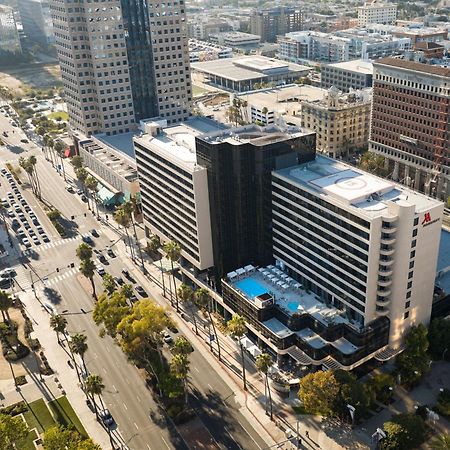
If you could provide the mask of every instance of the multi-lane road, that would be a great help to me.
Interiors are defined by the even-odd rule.
[[[123,439],[130,449],[143,450],[183,449],[187,448],[176,428],[160,411],[145,383],[145,377],[130,363],[112,338],[99,336],[99,329],[92,320],[93,299],[90,293],[90,283],[79,274],[75,251],[81,240],[81,235],[94,228],[99,231],[99,238],[94,238],[94,247],[106,256],[105,248],[116,241],[118,237],[113,230],[97,221],[90,213],[78,195],[65,191],[66,183],[45,159],[39,148],[32,143],[22,143],[23,136],[18,128],[14,128],[14,134],[8,119],[0,114],[0,129],[8,132],[9,146],[0,148],[0,163],[9,161],[16,165],[18,156],[37,155],[37,169],[44,200],[56,207],[71,224],[73,233],[69,239],[63,239],[58,237],[45,216],[44,211],[28,189],[23,194],[48,231],[51,241],[43,245],[33,246],[32,250],[25,253],[25,265],[17,265],[17,280],[26,289],[31,287],[32,276],[38,288],[45,285],[46,301],[51,301],[58,312],[67,316],[69,332],[82,332],[87,335],[89,348],[85,358],[89,371],[101,375],[106,386],[104,400],[115,419]],[[260,450],[267,445],[239,410],[240,406],[235,401],[235,394],[222,379],[202,354],[205,349],[193,341],[195,350],[190,357],[191,365],[190,382],[192,395],[191,402],[198,415],[197,423],[203,425],[208,441],[200,443],[206,448]],[[119,242],[114,248],[117,256],[109,259],[105,269],[114,276],[120,276],[123,267],[134,273],[150,296],[167,306],[158,287],[141,276],[125,253],[123,244]],[[101,290],[101,278],[96,275],[95,284]]]

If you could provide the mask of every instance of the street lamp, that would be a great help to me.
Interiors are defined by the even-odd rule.
[[[375,442],[376,444],[376,448],[378,448],[379,442],[384,438],[386,438],[386,434],[385,433],[381,428],[377,428],[375,432],[375,433],[372,434],[372,442]]]
[[[349,411],[351,417],[352,423],[352,428],[354,425],[354,421],[356,408],[353,406],[349,404],[346,405]]]

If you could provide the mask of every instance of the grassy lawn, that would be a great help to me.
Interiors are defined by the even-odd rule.
[[[194,85],[192,85],[192,93],[193,97],[199,96],[207,92],[209,91],[201,87]]]
[[[48,404],[57,422],[62,425],[67,426],[71,424],[74,426],[83,438],[88,438],[88,435],[72,407],[66,397],[62,395],[62,397],[52,401]]]
[[[53,112],[48,115],[48,118],[51,119],[58,120],[56,119],[60,118],[65,121],[68,121],[68,113],[63,111],[56,111],[58,112]]]
[[[35,450],[35,447],[33,441],[37,439],[38,437],[35,430],[29,432],[26,439],[21,448],[21,450]]]
[[[48,408],[43,399],[39,399],[29,404],[29,408],[30,410],[24,413],[24,417],[29,426],[30,429],[37,428],[40,433],[55,425],[55,421],[52,416]]]

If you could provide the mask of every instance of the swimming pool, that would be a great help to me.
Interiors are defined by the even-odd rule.
[[[299,312],[298,307],[300,303],[299,302],[291,301],[286,304],[286,306],[290,312],[295,313],[295,312]]]
[[[254,298],[258,296],[267,292],[267,289],[261,284],[257,281],[251,278],[246,278],[235,283],[235,286],[243,292],[250,298]]]

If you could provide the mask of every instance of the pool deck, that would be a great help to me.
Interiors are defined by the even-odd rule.
[[[345,316],[344,312],[339,310],[332,306],[328,306],[321,302],[315,294],[306,292],[303,288],[297,288],[291,285],[288,289],[283,289],[273,283],[257,271],[250,274],[245,275],[238,280],[230,281],[231,285],[245,296],[250,302],[254,303],[254,299],[243,290],[239,288],[239,284],[242,280],[251,279],[261,285],[266,291],[274,297],[275,302],[282,310],[291,315],[295,313],[308,313],[320,322],[326,326],[339,323],[352,324]],[[293,303],[298,305],[296,309],[292,309]]]

